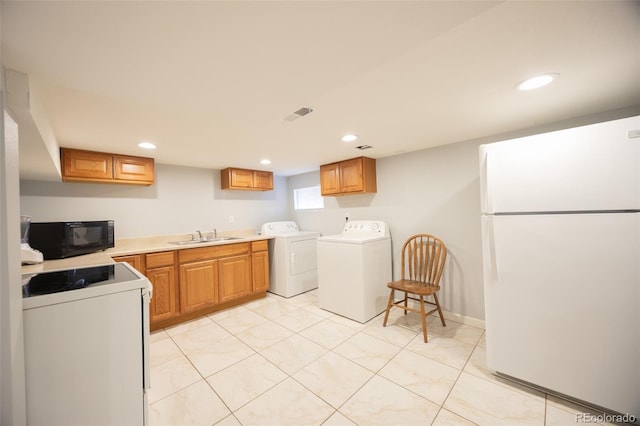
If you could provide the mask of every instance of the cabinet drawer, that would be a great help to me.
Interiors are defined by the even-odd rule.
[[[135,255],[130,255],[113,257],[114,262],[124,262],[128,263],[137,270],[143,274],[145,274],[145,259],[143,255],[137,254],[133,254]]]
[[[253,241],[251,244],[251,248],[253,252],[260,251],[264,251],[268,250],[268,240],[262,240],[260,241]]]
[[[184,263],[229,256],[247,253],[249,252],[249,243],[238,243],[234,244],[229,244],[191,249],[179,250],[179,263]]]
[[[156,267],[169,266],[173,266],[175,258],[175,251],[168,251],[170,252],[165,252],[151,253],[146,255],[146,268],[151,269]]]

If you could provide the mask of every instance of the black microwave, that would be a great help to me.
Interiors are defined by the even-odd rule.
[[[29,246],[42,252],[44,260],[59,259],[92,253],[114,247],[114,221],[109,219],[104,221],[47,222],[32,222],[29,231]]]

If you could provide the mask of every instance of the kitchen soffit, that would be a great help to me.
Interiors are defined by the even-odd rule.
[[[375,158],[548,124],[596,113],[635,106],[640,98],[640,55],[633,40],[640,41],[640,2],[321,2],[1,2],[3,65],[29,75],[58,145],[139,155],[135,144],[144,137],[159,145],[154,154],[157,162],[218,169],[231,165],[252,168],[267,155],[272,161],[269,169],[282,176],[318,169],[318,165],[358,155],[351,145],[340,142],[340,135],[355,130],[360,136],[359,143],[375,147],[366,153]],[[511,89],[515,83],[533,75],[553,71],[563,78],[541,92],[521,94]],[[281,119],[303,105],[313,106],[314,113],[292,123]]]

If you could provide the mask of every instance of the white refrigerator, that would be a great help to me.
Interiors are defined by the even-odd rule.
[[[499,373],[610,411],[640,417],[640,139],[636,136],[640,127],[640,117],[632,117],[608,122],[484,145],[480,149],[483,254],[487,355],[487,367]]]

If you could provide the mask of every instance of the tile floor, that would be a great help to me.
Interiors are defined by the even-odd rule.
[[[406,316],[398,309],[393,310],[386,328],[382,328],[383,314],[363,325],[317,308],[317,290],[288,299],[268,293],[266,298],[153,333],[151,341],[151,388],[149,396],[149,426],[162,425],[327,425],[576,425],[576,413],[588,410],[494,376],[485,367],[484,330],[451,321],[443,328],[436,316],[429,319],[429,344],[423,343],[419,318],[411,314]]]

